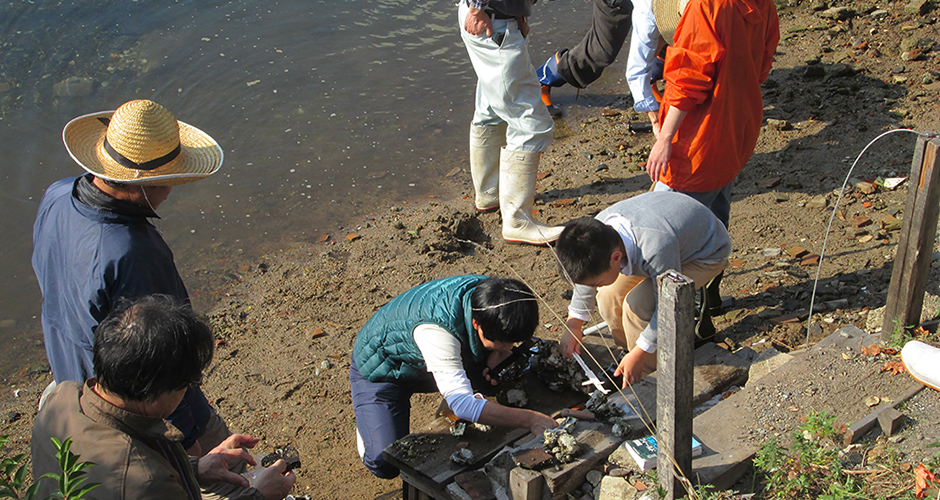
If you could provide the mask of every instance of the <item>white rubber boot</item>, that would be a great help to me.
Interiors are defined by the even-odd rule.
[[[902,361],[909,374],[916,380],[936,390],[940,390],[940,349],[919,341],[910,341],[906,343],[901,352]]]
[[[475,194],[475,205],[478,210],[489,211],[499,207],[499,191],[498,187],[500,150],[506,143],[506,135],[507,125],[504,123],[499,125],[483,126],[477,126],[471,125],[469,139],[470,161],[470,168]]]
[[[511,151],[503,148],[500,159],[499,178],[500,189],[499,194],[502,217],[502,235],[505,240],[512,243],[523,243],[537,245],[545,245],[557,240],[563,230],[563,226],[548,226],[534,221],[531,215],[535,193],[535,184],[541,152],[523,152]]]

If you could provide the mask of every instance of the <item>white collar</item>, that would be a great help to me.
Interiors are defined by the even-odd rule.
[[[631,224],[630,220],[620,214],[611,214],[606,219],[601,222],[612,227],[617,231],[624,245],[625,251],[625,258],[621,265],[621,273],[627,275],[635,274],[632,272],[633,266],[633,256],[636,246]]]

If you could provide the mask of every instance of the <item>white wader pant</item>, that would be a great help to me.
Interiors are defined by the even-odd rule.
[[[521,35],[516,19],[492,19],[494,37],[471,35],[464,30],[464,21],[469,9],[466,2],[461,2],[458,11],[459,29],[478,79],[476,88],[475,107],[472,125],[485,126],[507,123],[506,144],[505,149],[520,152],[542,152],[548,147],[552,139],[553,121],[541,99],[540,85],[527,50],[527,40]],[[501,44],[496,42],[502,37]]]

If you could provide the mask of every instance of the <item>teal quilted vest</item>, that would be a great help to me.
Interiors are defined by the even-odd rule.
[[[483,362],[489,353],[483,346],[471,323],[471,311],[470,296],[476,285],[488,277],[479,275],[464,275],[435,280],[417,286],[397,296],[375,313],[359,332],[354,345],[353,356],[360,373],[366,379],[375,382],[406,382],[433,381],[421,353],[413,337],[413,329],[420,324],[436,324],[449,332],[460,341],[465,360],[468,352],[475,363]]]

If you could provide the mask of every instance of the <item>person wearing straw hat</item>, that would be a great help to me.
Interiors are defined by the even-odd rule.
[[[668,190],[682,192],[705,204],[728,228],[731,205],[731,184],[753,153],[761,127],[763,105],[760,85],[768,77],[779,38],[779,21],[773,0],[652,0],[655,23],[668,46],[666,53],[664,72],[666,86],[660,111],[660,130],[647,162],[647,170],[656,190]],[[712,315],[720,313],[722,300],[719,288],[722,275],[718,275],[703,293],[704,313]]]
[[[200,129],[179,121],[166,109],[150,100],[133,100],[112,111],[93,113],[73,119],[63,129],[63,139],[70,156],[89,173],[83,176],[58,180],[47,189],[41,201],[34,226],[32,263],[43,297],[41,320],[46,351],[56,384],[69,380],[82,382],[94,376],[93,331],[121,299],[131,299],[159,292],[189,303],[189,296],[175,265],[173,255],[159,231],[147,219],[158,217],[156,209],[166,200],[174,186],[208,177],[220,168],[224,156],[217,142]],[[215,447],[228,433],[228,429],[208,403],[198,386],[192,386],[170,420],[185,434],[184,446],[194,456]]]

